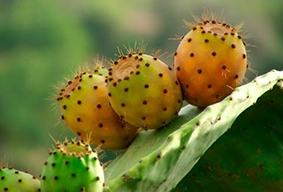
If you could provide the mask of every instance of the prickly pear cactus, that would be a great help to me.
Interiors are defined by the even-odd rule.
[[[138,128],[130,125],[123,121],[113,110],[109,103],[107,87],[105,74],[107,74],[107,69],[99,67],[92,71],[80,73],[73,81],[69,81],[66,87],[60,90],[59,96],[57,98],[61,108],[62,114],[61,118],[64,120],[68,127],[82,139],[85,140],[89,140],[91,144],[98,145],[105,149],[124,149],[130,144],[138,132]]]
[[[73,140],[72,142],[57,143],[57,149],[51,152],[49,157],[41,173],[41,191],[45,192],[56,191],[64,191],[69,192],[74,191],[97,192],[101,192],[103,188],[104,180],[104,175],[103,168],[98,159],[97,152],[91,149],[89,145],[81,142]]]
[[[109,100],[116,113],[120,115],[123,119],[132,125],[146,129],[155,129],[167,124],[176,117],[181,107],[182,97],[180,85],[171,68],[155,57],[140,53],[138,54],[132,54],[130,53],[126,56],[122,56],[119,60],[114,62],[114,64],[109,73],[108,84],[108,88],[110,96]]]
[[[129,149],[111,163],[106,174],[106,181],[107,187],[104,191],[127,192],[135,191],[162,192],[171,191],[188,174],[190,186],[185,180],[174,191],[189,191],[192,184],[194,191],[211,191],[211,189],[217,189],[216,191],[230,190],[241,191],[242,186],[244,191],[249,191],[253,188],[260,191],[281,191],[283,175],[280,169],[282,165],[282,140],[279,129],[283,126],[280,114],[283,114],[282,98],[283,88],[283,71],[273,71],[258,77],[250,83],[235,89],[233,93],[220,102],[210,106],[202,111],[200,108],[189,105],[181,110],[178,118],[164,128],[141,133],[132,144]],[[269,101],[264,99],[257,101],[260,96],[270,90]],[[205,153],[216,140],[214,151]],[[243,112],[248,108],[253,105],[251,112]],[[221,141],[226,135],[226,130],[231,136]],[[263,121],[258,121],[259,113],[263,113],[260,116]],[[195,173],[191,170],[196,165]],[[235,120],[235,127],[231,126]],[[239,133],[233,138],[235,132]],[[217,140],[221,136],[219,144]],[[200,166],[196,163],[200,160]],[[227,131],[231,128],[236,130]],[[277,89],[277,84],[281,89]]]
[[[174,66],[175,72],[181,82],[184,99],[191,104],[201,107],[205,107],[209,105],[220,101],[230,94],[234,89],[242,83],[247,67],[247,55],[243,38],[238,33],[240,27],[238,26],[233,28],[224,22],[222,23],[217,21],[212,18],[204,17],[203,20],[197,19],[198,24],[190,25],[191,31],[182,39],[176,52],[175,53],[175,61]]]
[[[227,189],[232,192],[236,191],[247,192],[253,191],[260,192],[273,192],[282,191],[283,171],[282,173],[283,163],[282,158],[283,150],[282,146],[283,142],[283,131],[282,127],[283,107],[283,91],[276,86],[273,90],[266,93],[259,99],[257,104],[244,111],[237,119],[230,130],[220,138],[211,147],[183,180],[178,185],[174,191],[227,191]]]
[[[40,191],[40,181],[35,177],[27,173],[16,170],[12,168],[9,168],[4,167],[0,168],[0,191],[15,192],[36,192]]]

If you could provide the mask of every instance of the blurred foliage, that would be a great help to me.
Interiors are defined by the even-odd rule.
[[[189,29],[183,27],[183,19],[193,22],[191,14],[200,15],[204,7],[218,14],[224,11],[225,19],[233,25],[245,20],[244,30],[252,37],[246,40],[251,45],[250,50],[249,59],[252,68],[260,74],[264,73],[274,68],[283,70],[282,58],[283,40],[281,33],[283,26],[281,19],[283,15],[283,0],[273,0],[272,3],[264,0],[239,1],[183,0],[174,1],[166,0],[160,0],[154,1],[146,0],[131,2],[124,0],[117,1],[71,0],[0,0],[0,77],[1,87],[0,102],[1,106],[0,117],[0,161],[7,162],[19,169],[26,170],[38,175],[53,143],[50,135],[56,139],[74,136],[63,123],[58,124],[59,120],[59,109],[52,110],[54,102],[51,94],[56,92],[52,86],[63,80],[63,75],[69,75],[85,62],[92,62],[97,53],[110,58],[115,58],[117,46],[121,47],[125,44],[143,41],[148,43],[147,51],[151,53],[160,49],[168,54],[161,58],[170,65],[173,61],[172,53],[177,49],[178,41],[168,41],[169,38],[185,35]],[[251,80],[256,75],[250,72],[246,75]]]

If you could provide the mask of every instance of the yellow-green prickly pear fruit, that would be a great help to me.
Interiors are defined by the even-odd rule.
[[[108,84],[108,89],[110,96],[109,100],[114,110],[127,122],[132,125],[146,129],[155,129],[167,124],[177,116],[182,104],[182,97],[180,85],[176,77],[171,68],[155,57],[141,53],[137,54],[132,54],[130,53],[125,56],[121,56],[119,60],[115,61],[109,73]]]
[[[132,141],[138,133],[138,128],[128,124],[121,119],[115,112],[110,105],[105,74],[107,74],[109,70],[99,67],[93,71],[83,72],[76,76],[73,81],[69,81],[65,88],[61,89],[57,100],[61,108],[62,114],[61,118],[64,120],[68,127],[82,139],[85,140],[90,140],[91,144],[99,145],[104,149],[113,149],[113,150],[126,148]]]
[[[181,84],[184,97],[185,100],[191,104],[201,107],[205,107],[211,104],[218,102],[230,94],[234,89],[242,83],[247,67],[247,55],[244,42],[242,38],[238,33],[240,27],[235,27],[233,28],[225,22],[218,22],[212,17],[203,16],[203,20],[197,19],[197,24],[190,25],[191,31],[183,37],[175,54],[174,70]]]

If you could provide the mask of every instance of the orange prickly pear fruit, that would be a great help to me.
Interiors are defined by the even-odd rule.
[[[99,67],[95,70],[81,73],[72,81],[69,81],[66,87],[61,90],[57,99],[61,108],[62,114],[61,118],[65,121],[66,125],[83,140],[89,140],[89,144],[101,145],[101,148],[106,149],[124,149],[129,145],[138,133],[138,128],[135,127],[123,121],[115,112],[109,103],[109,99],[106,80],[106,76],[109,70]]]
[[[203,20],[197,19],[198,24],[190,25],[191,31],[184,36],[181,41],[175,54],[174,69],[175,73],[180,81],[184,98],[187,102],[195,106],[204,107],[220,101],[231,93],[235,87],[241,85],[243,79],[247,68],[247,55],[243,38],[238,33],[240,27],[235,27],[233,28],[225,22],[219,22],[210,17],[204,16]]]

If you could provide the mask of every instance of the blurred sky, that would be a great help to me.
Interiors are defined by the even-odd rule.
[[[98,54],[114,60],[117,53],[117,46],[121,47],[125,44],[143,41],[148,44],[147,49],[148,54],[160,49],[168,53],[161,58],[168,64],[173,64],[173,54],[178,46],[178,41],[167,40],[173,37],[185,35],[189,29],[184,27],[183,19],[190,22],[194,21],[191,14],[200,15],[204,9],[210,10],[219,15],[223,12],[228,23],[235,25],[243,21],[246,22],[243,30],[249,37],[246,41],[253,46],[248,47],[249,52],[248,57],[251,67],[260,75],[272,69],[283,70],[283,39],[282,35],[283,25],[283,0],[240,0],[234,1],[220,0],[216,1],[210,0],[151,0],[131,1],[121,0],[117,1],[75,0],[0,0],[0,77],[1,87],[0,102],[1,106],[0,125],[0,161],[6,162],[18,169],[27,170],[38,176],[44,163],[48,156],[48,152],[53,143],[50,135],[56,139],[62,140],[67,136],[72,138],[73,135],[59,119],[60,114],[59,109],[52,110],[55,102],[50,100],[51,96],[56,91],[51,87],[62,80],[63,75],[69,75],[85,62],[93,62],[94,57]],[[250,81],[257,75],[248,71],[247,76]]]

